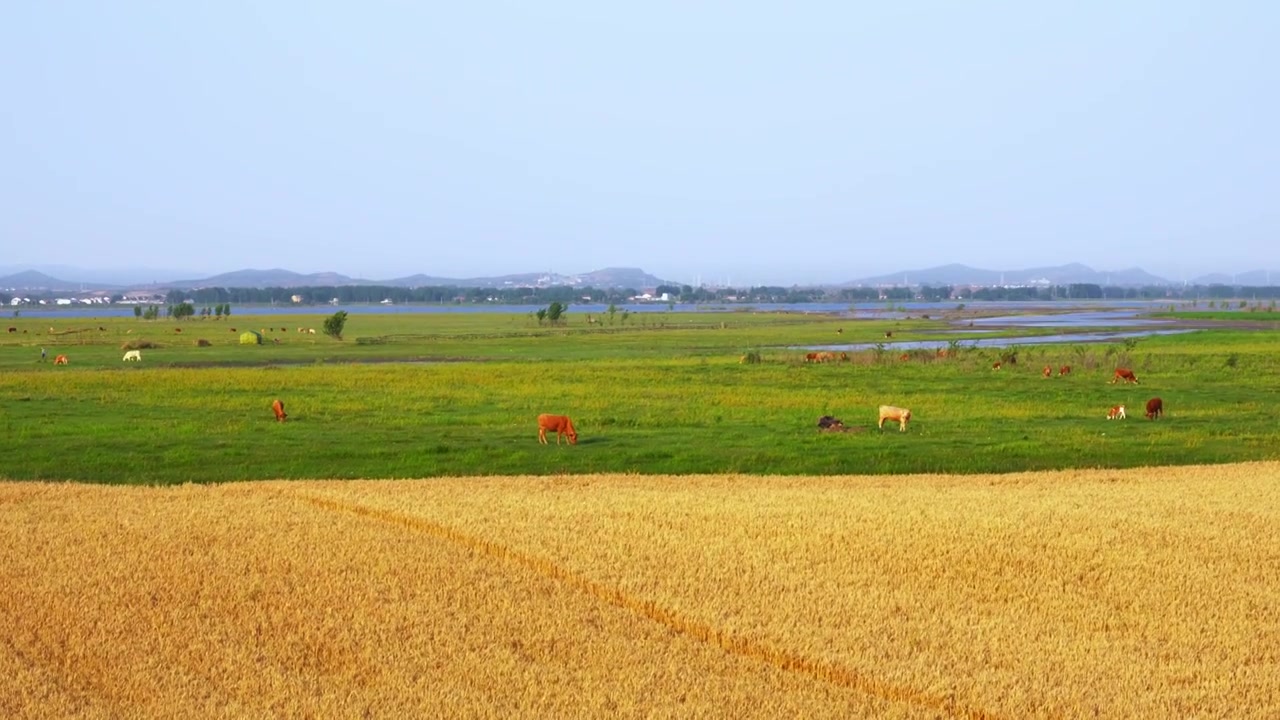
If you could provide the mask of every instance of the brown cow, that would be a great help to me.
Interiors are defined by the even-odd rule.
[[[275,399],[272,404],[272,409],[278,422],[285,422],[287,415],[285,411],[283,402],[279,399]]]
[[[890,331],[886,331],[884,335],[885,338],[892,338],[893,334],[891,330]]]
[[[907,424],[911,418],[911,410],[893,406],[880,406],[878,427],[882,430],[885,420],[898,421],[900,425],[900,432],[905,432],[907,428]]]
[[[997,361],[993,363],[992,369],[996,371],[1000,370],[1003,364],[999,361]]]
[[[558,446],[562,435],[567,436],[569,444],[576,444],[578,435],[569,417],[563,415],[541,414],[538,417],[538,436],[540,443],[547,444],[546,434],[548,430],[556,432]]]
[[[18,328],[14,327],[8,327],[8,333],[16,333]]]
[[[1162,399],[1158,397],[1155,397],[1147,401],[1146,406],[1146,411],[1145,415],[1148,419],[1155,420],[1159,418],[1163,413],[1163,406]]]
[[[229,332],[233,333],[237,332],[237,329],[233,327],[231,328],[229,328]]]
[[[1114,373],[1113,379],[1108,383],[1114,383],[1123,379],[1126,383],[1131,383],[1138,384],[1138,380],[1131,370],[1124,368],[1117,368]]]
[[[1063,365],[1059,370],[1059,376],[1063,376],[1071,374],[1071,365]]]
[[[179,328],[174,328],[175,333],[181,333],[183,329]]]
[[[67,355],[63,354],[60,354],[55,357],[54,365],[68,365],[69,363]]]
[[[818,362],[818,353],[814,352],[806,353],[805,360],[807,362]]]
[[[1052,368],[1049,366],[1045,366],[1043,369],[1042,374],[1044,378],[1050,378],[1052,375]]]
[[[911,356],[907,353],[903,353],[900,357],[900,361],[909,361]]]
[[[1119,405],[1117,406],[1113,406],[1108,412],[1106,418],[1107,420],[1118,419],[1122,420],[1126,419],[1125,405]]]

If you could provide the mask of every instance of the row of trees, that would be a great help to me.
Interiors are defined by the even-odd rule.
[[[164,312],[165,317],[180,320],[199,314],[203,320],[212,317],[219,319],[229,318],[231,314],[231,305],[227,303],[221,303],[213,307],[204,306],[197,312],[194,306],[187,302],[178,302],[165,307]],[[160,314],[160,306],[150,305],[144,309],[141,305],[134,305],[134,317],[146,320],[153,320],[158,318]]]

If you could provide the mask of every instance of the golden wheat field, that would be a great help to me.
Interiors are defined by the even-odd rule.
[[[1237,465],[968,476],[754,477],[571,476],[437,479],[418,481],[273,482],[155,488],[19,483],[0,484],[0,717],[135,717],[1278,717],[1280,709],[1280,462]]]

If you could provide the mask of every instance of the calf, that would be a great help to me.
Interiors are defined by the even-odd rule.
[[[1063,376],[1067,375],[1071,373],[1071,366],[1067,365],[1063,365],[1059,370],[1059,376]]]
[[[547,444],[546,431],[555,431],[558,446],[562,435],[567,436],[569,444],[576,444],[578,436],[569,417],[563,415],[542,414],[538,415],[538,436],[540,443]]]
[[[1107,420],[1118,419],[1122,420],[1126,418],[1125,405],[1113,406],[1109,411],[1106,418]]]
[[[1049,366],[1044,366],[1042,373],[1043,378],[1050,378],[1052,375],[1052,368]]]
[[[287,415],[285,411],[283,402],[279,399],[275,399],[272,404],[272,409],[278,422],[285,422]]]
[[[900,432],[906,432],[907,424],[911,418],[911,410],[894,406],[879,406],[879,417],[878,426],[882,431],[885,420],[898,421],[900,426]]]
[[[54,365],[68,365],[69,361],[67,355],[63,354],[60,354],[55,357]]]
[[[1117,368],[1114,373],[1113,378],[1109,383],[1114,383],[1123,380],[1127,383],[1131,383],[1138,384],[1138,380],[1131,370],[1124,368]]]
[[[1162,398],[1156,397],[1147,401],[1145,415],[1148,419],[1155,420],[1159,418],[1163,413],[1163,407]]]

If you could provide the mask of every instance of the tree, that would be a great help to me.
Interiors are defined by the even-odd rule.
[[[535,313],[539,326],[543,323],[546,318],[547,314],[547,308],[541,308]]]
[[[224,310],[222,302],[215,305],[214,311],[216,319],[221,319],[223,315]]]
[[[141,318],[143,311],[141,305],[135,305],[133,309],[134,314],[135,318]]]
[[[223,315],[225,319],[229,319],[231,315],[231,304],[227,302],[224,306]]]
[[[547,320],[553,325],[560,324],[562,316],[567,307],[558,301],[554,301],[547,307]]]
[[[323,332],[337,340],[342,340],[342,335],[347,317],[347,311],[338,311],[324,321],[323,326]]]

